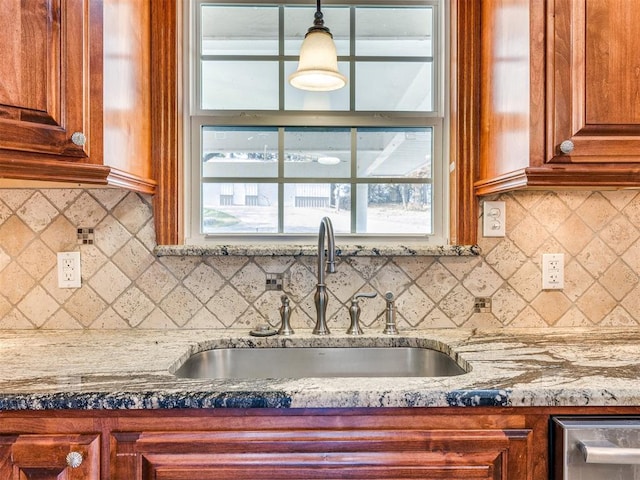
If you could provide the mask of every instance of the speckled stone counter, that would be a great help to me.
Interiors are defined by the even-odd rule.
[[[296,257],[301,256],[317,256],[317,247],[311,241],[309,245],[288,244],[281,242],[277,244],[259,244],[197,245],[167,245],[157,246],[154,250],[155,255],[160,257],[165,256],[276,256],[288,255]],[[372,256],[474,256],[480,255],[480,248],[476,245],[443,245],[415,244],[379,246],[375,247],[368,245],[341,245],[337,246],[335,254],[339,257]]]
[[[256,338],[239,331],[0,331],[0,410],[38,409],[147,409],[170,408],[248,407],[294,408],[299,407],[424,407],[471,406],[640,406],[640,331],[615,329],[511,330],[438,330],[401,333],[398,337],[364,336],[357,338],[336,334],[321,338],[304,331],[291,337]],[[216,347],[333,346],[387,346],[427,346],[448,353],[471,372],[459,376],[430,378],[325,378],[248,380],[178,379],[172,374],[192,353]]]

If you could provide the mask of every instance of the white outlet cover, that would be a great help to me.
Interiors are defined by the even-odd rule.
[[[505,226],[506,222],[506,207],[504,201],[485,201],[483,204],[483,237],[504,237],[506,230]]]
[[[81,274],[80,251],[75,252],[57,252],[57,259],[58,287],[61,288],[81,288]]]
[[[542,290],[560,290],[564,289],[564,254],[560,253],[556,253],[552,254],[542,254]]]

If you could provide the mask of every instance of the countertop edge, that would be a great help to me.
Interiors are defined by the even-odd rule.
[[[309,245],[298,245],[282,243],[253,245],[249,244],[201,245],[162,245],[154,247],[153,254],[159,257],[170,256],[293,256],[317,256],[317,246]],[[395,244],[386,246],[352,245],[340,245],[336,247],[336,256],[341,257],[354,257],[407,256],[479,256],[481,252],[479,245],[451,245]]]

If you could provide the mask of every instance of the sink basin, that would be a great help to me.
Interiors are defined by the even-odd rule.
[[[460,375],[466,373],[452,358],[438,351],[416,347],[289,347],[287,348],[224,348],[208,350],[192,355],[174,374],[181,378],[215,378],[219,379],[336,377],[436,377]]]

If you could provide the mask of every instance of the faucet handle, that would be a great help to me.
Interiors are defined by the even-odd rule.
[[[346,333],[350,335],[359,335],[364,333],[362,329],[359,324],[359,318],[361,310],[359,304],[359,298],[373,298],[377,296],[377,293],[373,292],[369,292],[367,293],[358,293],[353,296],[351,301],[351,305],[349,309],[351,323]]]
[[[279,310],[281,318],[281,324],[279,329],[278,334],[286,336],[292,335],[295,333],[290,324],[290,319],[291,313],[289,296],[285,295],[281,295],[281,306]]]
[[[365,293],[358,293],[353,296],[352,301],[357,301],[358,298],[374,298],[378,295],[377,294],[376,292],[369,292]]]

